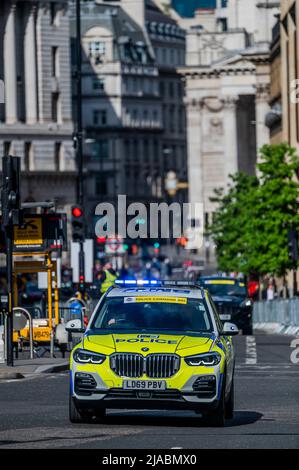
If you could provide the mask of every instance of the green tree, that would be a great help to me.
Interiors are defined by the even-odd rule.
[[[287,236],[289,229],[293,226],[299,229],[299,214],[298,210],[299,186],[297,175],[299,170],[299,159],[295,150],[287,144],[265,145],[260,151],[260,162],[257,166],[259,174],[258,178],[242,174],[231,175],[232,183],[227,192],[222,189],[215,190],[215,197],[210,199],[218,205],[213,222],[208,229],[216,244],[219,269],[226,271],[239,271],[247,275],[254,274],[260,275],[270,273],[280,275],[284,275],[292,266],[288,256],[287,243]]]

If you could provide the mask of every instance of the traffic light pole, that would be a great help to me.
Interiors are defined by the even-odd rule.
[[[78,174],[77,172],[77,203],[83,206],[84,202],[83,167],[83,156],[82,133],[82,67],[81,44],[81,7],[80,0],[76,0],[76,79],[77,101],[77,126],[75,140],[76,138],[76,157]],[[79,277],[84,280],[83,283],[79,282],[79,289],[84,294],[85,269],[84,268],[84,242],[80,240],[79,265]]]
[[[83,205],[84,200],[83,189],[83,157],[82,134],[82,67],[81,44],[81,7],[80,0],[76,0],[76,76],[77,106],[77,117],[76,136],[75,134],[76,142],[76,152],[77,168],[78,172],[77,177],[77,204]]]
[[[8,306],[7,310],[5,338],[6,342],[6,354],[7,366],[14,366],[13,349],[13,263],[13,247],[14,225],[20,225],[21,219],[20,186],[20,158],[18,157],[6,156],[2,158],[2,173],[3,182],[1,194],[2,223],[2,227],[5,233],[6,243],[6,262],[7,284]]]
[[[7,280],[8,302],[8,306],[6,326],[6,348],[7,366],[14,366],[13,349],[13,291],[12,293],[13,287],[13,225],[10,223],[6,230],[6,249],[7,271]]]

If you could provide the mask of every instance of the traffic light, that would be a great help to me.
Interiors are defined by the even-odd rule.
[[[72,238],[73,242],[84,242],[85,238],[85,227],[84,212],[81,206],[79,205],[74,205],[71,209],[71,218],[72,234]]]
[[[5,156],[2,160],[3,164],[3,187],[1,195],[2,215],[2,224],[3,228],[7,228],[11,223],[14,225],[21,225],[20,194],[20,157]]]
[[[298,239],[298,233],[295,229],[291,229],[288,233],[288,254],[291,261],[296,265],[299,258]]]
[[[155,242],[154,245],[154,252],[155,254],[159,254],[160,247],[160,243],[159,242]]]

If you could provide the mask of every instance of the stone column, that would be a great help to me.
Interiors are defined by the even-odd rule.
[[[189,202],[193,204],[198,203],[204,203],[203,173],[202,150],[202,110],[203,102],[198,100],[191,100],[185,104],[187,104],[187,121],[188,143],[188,170],[189,192]]]
[[[8,11],[4,36],[4,72],[5,94],[5,106],[6,124],[12,124],[16,123],[18,119],[17,108],[17,85],[16,62],[16,46],[15,39],[16,35],[15,31],[16,11],[16,4],[13,2]]]
[[[222,100],[224,107],[223,111],[224,115],[224,152],[225,164],[226,182],[229,183],[230,182],[229,175],[237,173],[239,168],[238,161],[238,146],[237,123],[237,119],[236,112],[238,97],[236,96],[225,96]]]
[[[26,115],[26,124],[32,124],[37,122],[37,88],[36,65],[36,46],[35,27],[35,23],[36,7],[30,5],[28,14],[26,27],[25,31],[24,46],[24,50],[25,78],[25,93]]]
[[[270,143],[270,132],[269,128],[265,124],[265,119],[267,114],[270,110],[269,101],[270,97],[269,90],[269,84],[259,84],[256,88],[256,131],[257,153],[257,161],[260,161],[259,151],[262,146]]]

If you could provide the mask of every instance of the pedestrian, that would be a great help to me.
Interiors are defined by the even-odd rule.
[[[102,295],[113,285],[115,281],[118,277],[118,273],[114,270],[111,264],[112,263],[106,263],[101,273],[99,273],[98,278],[99,278],[101,282],[101,286],[100,291]]]

